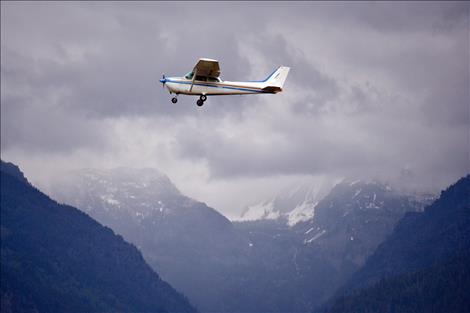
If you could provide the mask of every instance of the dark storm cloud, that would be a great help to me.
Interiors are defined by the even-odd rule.
[[[210,160],[212,176],[216,178],[227,177],[259,176],[285,174],[303,174],[307,173],[322,174],[338,174],[335,169],[344,167],[343,162],[360,166],[371,165],[369,160],[350,142],[335,142],[316,136],[307,136],[297,137],[291,133],[291,139],[280,137],[266,145],[232,140],[226,137],[213,137],[209,139],[202,134],[188,138],[180,138],[182,153],[188,156],[201,158]],[[316,149],[320,146],[322,147],[321,151]]]
[[[331,100],[336,99],[339,95],[339,87],[336,81],[318,69],[310,63],[308,61],[303,53],[295,50],[290,46],[283,36],[270,34],[266,29],[259,32],[261,40],[250,42],[260,54],[269,58],[272,67],[281,64],[287,64],[293,69],[290,73],[288,82],[286,84],[286,90],[290,86],[296,86],[303,89],[304,93],[309,92],[303,101],[299,102],[294,106],[294,110],[302,114],[312,110],[316,113]],[[293,55],[297,52],[301,55]]]
[[[287,5],[284,3],[280,3],[271,7],[276,9],[281,8],[287,10],[293,7],[296,11],[296,20],[307,19],[311,21],[316,20],[327,21],[331,22],[325,26],[330,27],[332,25],[353,25],[356,27],[371,28],[381,32],[426,32],[430,30],[438,32],[445,32],[450,31],[456,28],[467,28],[466,24],[468,19],[468,4],[463,1],[394,1],[363,1],[345,2],[340,5],[327,1],[318,3],[313,6],[307,3],[297,2]]]
[[[185,128],[185,132],[179,133],[176,138],[180,148],[179,153],[183,157],[207,162],[213,178],[222,179],[229,177],[262,177],[272,175],[304,174],[378,178],[396,182],[402,169],[409,167],[419,175],[419,187],[437,187],[444,181],[450,181],[468,170],[468,126],[453,129],[443,128],[440,133],[430,136],[428,128],[423,128],[411,121],[403,120],[387,119],[387,115],[374,114],[365,116],[361,114],[354,116],[349,115],[332,117],[327,117],[329,123],[324,123],[320,118],[299,120],[278,118],[272,122],[272,128],[266,129],[259,128],[253,133],[247,132],[234,138],[208,128],[201,129]],[[252,124],[239,124],[240,128],[256,129]],[[259,119],[258,123],[266,123],[266,119]],[[430,164],[440,164],[436,167],[431,169]]]
[[[67,108],[66,103],[58,102],[58,99],[62,100],[61,93],[67,93],[67,89],[62,80],[63,76],[61,72],[54,63],[41,61],[29,62],[23,57],[12,51],[5,49],[2,53],[2,58],[8,62],[2,69],[2,89],[1,132],[2,136],[1,145],[2,150],[10,148],[20,148],[30,152],[37,151],[47,153],[53,153],[60,152],[67,153],[83,147],[98,149],[105,146],[105,142],[102,137],[103,129],[100,121],[74,116]],[[45,66],[49,68],[49,73],[45,75],[41,68]]]
[[[72,4],[50,4],[50,8],[42,4],[31,4],[16,8],[7,7],[5,17],[7,21],[3,48],[8,49],[11,37],[40,35],[44,41],[36,44],[36,48],[48,48],[47,55],[34,54],[22,49],[16,52],[23,54],[23,65],[39,72],[42,80],[49,84],[68,88],[68,95],[64,101],[71,110],[76,110],[88,115],[104,117],[157,114],[185,114],[185,110],[179,106],[167,105],[165,93],[158,81],[163,73],[170,75],[181,75],[190,70],[201,55],[228,60],[222,66],[223,71],[234,79],[248,70],[246,59],[238,54],[236,35],[224,31],[224,27],[214,32],[210,22],[191,19],[188,10],[180,5],[151,5],[146,11],[147,4],[143,4],[139,10],[132,10],[128,3],[111,5],[101,4],[76,5]],[[214,16],[214,22],[222,22],[220,15],[213,15],[210,11],[206,14]],[[6,57],[5,68],[13,66]],[[25,28],[37,28],[31,35]],[[31,9],[37,5],[38,12]],[[20,42],[19,48],[26,44]],[[41,17],[39,22],[35,17],[37,16]]]
[[[2,4],[2,139],[2,149],[17,145],[24,148],[56,151],[104,144],[107,139],[99,124],[99,119],[139,116],[182,116],[194,113],[185,106],[168,104],[169,94],[162,89],[158,80],[163,72],[169,75],[181,75],[191,69],[199,56],[220,57],[229,61],[222,64],[222,70],[234,79],[249,71],[246,58],[238,54],[236,36],[225,32],[212,32],[210,23],[197,23],[197,27],[190,27],[196,20],[190,18],[190,12],[181,5],[153,5],[143,4],[137,9],[127,3],[108,4],[46,3]],[[242,106],[232,106],[230,100],[223,99],[222,103],[207,114],[222,115],[241,110]],[[214,14],[216,22],[222,18]],[[39,128],[44,136],[38,135]],[[50,101],[56,102],[56,108]]]
[[[84,166],[76,151],[88,150],[91,155],[88,160],[101,160],[103,155],[111,155],[113,165],[124,162],[153,165],[165,160],[163,171],[195,173],[222,180],[304,174],[328,174],[340,176],[392,176],[406,168],[413,172],[419,182],[436,181],[437,185],[447,183],[468,171],[469,80],[468,3],[430,2],[345,2],[225,2],[221,3],[83,2],[2,2],[1,31],[1,108],[2,154],[27,161],[30,154],[42,155],[45,161],[58,154],[71,156],[77,167]],[[169,103],[170,96],[159,83],[162,74],[178,76],[190,71],[199,56],[220,59],[223,78],[229,80],[255,80],[263,78],[280,64],[292,67],[283,93],[275,96],[213,97],[201,109],[194,106],[194,98],[181,96],[177,105]]]
[[[276,51],[275,59],[279,62],[289,59],[293,68],[287,87],[301,87],[304,98],[285,104],[302,117],[284,116],[268,120],[257,117],[260,124],[269,125],[266,129],[252,124],[240,124],[241,128],[252,127],[256,131],[250,136],[245,135],[234,138],[221,133],[213,133],[198,129],[196,136],[186,137],[184,133],[178,138],[181,156],[206,161],[213,177],[260,176],[274,174],[303,173],[363,176],[397,177],[403,168],[411,166],[421,178],[420,184],[434,187],[469,171],[468,129],[469,125],[468,64],[468,5],[456,4],[455,8],[448,4],[385,5],[347,6],[358,9],[348,16],[342,7],[328,15],[332,28],[337,27],[336,22],[343,25],[345,43],[326,42],[337,46],[337,56],[353,64],[358,71],[369,70],[366,82],[354,82],[354,73],[347,73],[350,79],[345,83],[322,71],[308,61],[303,53],[296,54],[291,42],[284,40],[290,35],[288,30],[284,36],[262,33],[263,43],[255,40],[252,44],[261,54],[268,55],[270,51]],[[304,36],[304,40],[314,45],[325,44],[320,39],[332,40],[327,37],[321,38]],[[459,20],[450,27],[440,27],[449,23],[449,15],[463,9],[458,16]],[[268,137],[273,139],[263,145],[251,137]],[[391,82],[390,90],[375,78]],[[348,22],[333,19],[346,14]],[[362,33],[356,42],[348,37],[357,37],[358,28]],[[326,19],[317,12],[310,18]],[[291,31],[300,25],[292,21]],[[324,120],[331,121],[329,125],[321,124]],[[335,122],[343,127],[334,127]],[[386,16],[383,20],[375,16]]]

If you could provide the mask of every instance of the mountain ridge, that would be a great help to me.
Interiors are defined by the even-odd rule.
[[[149,184],[143,189],[138,171],[123,179],[108,172],[96,171],[93,179],[83,177],[62,195],[56,194],[61,201],[72,203],[86,212],[89,206],[96,211],[87,211],[96,219],[109,226],[139,247],[145,258],[170,283],[185,294],[204,312],[284,312],[288,311],[309,312],[315,305],[329,297],[362,263],[391,230],[395,223],[407,211],[420,210],[418,202],[387,189],[385,185],[359,181],[336,184],[315,206],[313,215],[290,225],[285,218],[248,221],[230,221],[214,209],[181,194],[160,192],[161,184]],[[297,188],[288,193],[284,201],[278,201],[278,208],[288,215],[312,196],[320,194],[318,189]],[[210,286],[213,288],[201,288],[197,286]]]
[[[21,178],[20,172],[3,171],[3,160],[2,164],[1,179],[1,237],[2,253],[1,272],[2,312],[97,312],[109,311],[136,312],[197,312],[186,299],[165,282],[146,264],[139,251],[120,237],[115,235],[111,229],[102,226],[92,219],[85,213],[70,206],[59,204]]]
[[[470,297],[467,292],[470,287],[470,271],[468,265],[470,261],[470,175],[466,175],[440,193],[440,197],[421,212],[407,213],[399,222],[390,236],[381,244],[360,270],[355,273],[349,280],[318,312],[369,312],[373,311],[392,312],[396,311],[405,312],[470,312]]]

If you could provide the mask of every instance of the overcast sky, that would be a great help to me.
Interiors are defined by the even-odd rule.
[[[245,205],[267,196],[280,187],[306,177],[329,177],[376,178],[437,191],[469,172],[469,4],[464,2],[363,3],[355,2],[258,2],[174,2],[117,2],[89,3],[67,2],[9,2],[1,1],[1,158],[19,164],[32,182],[46,189],[50,181],[67,170],[86,167],[109,168],[119,166],[154,167],[167,174],[185,194],[207,203],[230,217],[242,211]],[[280,65],[290,66],[291,70],[282,94],[212,97],[200,108],[195,105],[196,97],[180,96],[177,104],[171,104],[169,95],[158,82],[162,74],[177,76],[190,71],[200,56],[220,60],[222,80],[261,80]]]

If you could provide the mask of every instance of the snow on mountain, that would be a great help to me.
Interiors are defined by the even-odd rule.
[[[335,181],[328,179],[316,180],[304,181],[283,190],[269,200],[260,202],[256,204],[247,207],[245,211],[240,216],[236,221],[274,220],[280,219],[284,220],[288,226],[293,226],[298,223],[312,219],[314,216],[316,204],[331,190],[335,183]]]
[[[305,201],[295,207],[292,211],[287,214],[287,223],[289,226],[293,226],[298,223],[302,221],[306,221],[312,219],[314,216],[314,212],[315,208],[318,203],[318,201],[314,203],[313,204],[311,200],[305,200]]]
[[[305,239],[304,242],[305,244],[310,243],[314,241],[326,233],[326,230],[322,230],[318,232],[309,239]],[[313,229],[312,227],[311,229]]]
[[[343,179],[339,180],[327,179],[316,179],[318,180],[304,181],[282,191],[268,200],[249,206],[245,210],[236,221],[279,220],[284,221],[290,228],[299,223],[313,220],[318,203],[322,200],[331,192],[333,188],[338,186],[344,193],[343,197],[344,207],[341,207],[343,217],[348,215],[353,208],[370,209],[382,209],[388,198],[397,196],[402,193],[395,190],[388,185],[374,180],[359,180]],[[414,199],[416,203],[428,203],[433,199],[432,195],[423,195],[413,194],[406,197]],[[331,205],[337,207],[337,204],[332,203]]]
[[[279,216],[279,212],[274,211],[274,200],[273,200],[261,203],[251,206],[242,214],[243,220],[248,221],[263,219],[277,219]]]
[[[388,185],[377,181],[344,180],[332,189],[329,194],[315,204],[314,215],[309,219],[305,219],[293,224],[294,228],[303,239],[304,245],[322,245],[339,247],[338,250],[351,251],[350,248],[361,244],[356,243],[362,241],[361,251],[352,253],[351,261],[361,265],[365,255],[371,252],[381,240],[392,230],[395,223],[406,211],[419,211],[432,200],[432,196],[428,195],[424,196],[404,194],[392,188]]]
[[[63,181],[54,187],[52,193],[59,200],[78,207],[93,216],[97,215],[101,216],[103,212],[116,218],[125,213],[134,221],[140,223],[144,218],[158,214],[163,215],[171,212],[169,204],[177,199],[181,202],[191,202],[190,198],[184,198],[168,177],[157,170],[150,168],[136,169],[122,167],[110,170],[85,169],[73,172]]]

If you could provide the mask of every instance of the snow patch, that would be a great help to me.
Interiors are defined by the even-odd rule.
[[[310,232],[314,230],[313,226],[312,228],[311,228],[305,232],[305,234],[309,234]]]
[[[355,196],[357,196],[361,193],[362,189],[358,189],[358,191],[357,189],[353,197],[351,198],[353,199],[357,197]]]
[[[269,201],[271,202],[267,202],[248,207],[246,211],[242,214],[240,220],[245,221],[250,221],[262,219],[277,219],[279,216],[279,212],[274,212],[273,210],[274,206],[273,201]]]
[[[307,240],[304,240],[304,244],[310,243],[316,240],[326,233],[326,230],[322,230],[321,232],[316,234],[316,235],[311,238]]]
[[[314,216],[314,212],[316,205],[317,207],[318,202],[312,203],[308,201],[304,201],[299,205],[295,207],[292,211],[287,214],[288,221],[287,224],[291,227],[298,223],[303,221],[307,221],[313,218]]]

